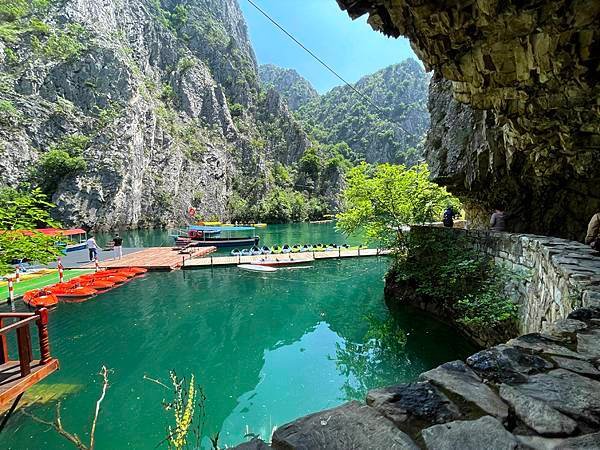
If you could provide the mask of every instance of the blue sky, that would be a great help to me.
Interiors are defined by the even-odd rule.
[[[403,38],[393,39],[372,30],[366,22],[366,17],[352,21],[348,15],[339,8],[335,0],[252,0],[261,8],[349,82],[355,82],[363,76],[410,57],[417,59],[410,47],[408,40]],[[296,69],[301,75],[308,79],[319,92],[323,93],[342,83],[263,16],[246,0],[238,0],[246,19],[250,35],[259,64],[271,63],[283,67]]]

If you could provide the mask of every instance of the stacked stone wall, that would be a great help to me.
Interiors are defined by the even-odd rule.
[[[504,265],[521,276],[515,282],[515,299],[520,306],[519,310],[520,328],[521,333],[527,333],[541,331],[549,324],[559,319],[566,318],[574,309],[600,303],[600,254],[582,243],[551,237],[526,234],[518,234],[481,230],[447,229],[436,227],[419,227],[419,232],[434,233],[454,233],[458,236],[464,236],[470,245],[494,258],[496,263]]]

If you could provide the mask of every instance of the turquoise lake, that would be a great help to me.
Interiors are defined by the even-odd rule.
[[[167,390],[143,377],[157,378],[168,384],[170,369],[187,378],[193,373],[206,395],[205,436],[220,432],[220,446],[243,443],[249,433],[268,439],[274,427],[303,415],[355,399],[364,399],[367,389],[415,380],[420,373],[441,363],[467,356],[476,349],[452,328],[410,308],[389,312],[383,301],[383,278],[391,261],[384,256],[353,259],[316,261],[307,269],[284,269],[268,274],[245,272],[234,267],[151,273],[81,304],[61,304],[50,316],[51,352],[60,360],[61,370],[43,381],[37,391],[46,391],[42,402],[27,407],[31,413],[52,420],[57,400],[61,400],[63,426],[86,440],[101,385],[97,374],[102,364],[110,368],[110,385],[100,414],[96,436],[98,449],[159,449],[173,418],[162,408],[162,401],[171,399]],[[1,449],[70,449],[75,447],[55,432],[17,413],[0,436]],[[330,224],[320,225],[301,224],[272,226],[258,232],[264,237],[260,244],[317,242],[358,244],[360,239],[347,239]],[[125,246],[158,245],[169,235],[164,232],[124,232]]]

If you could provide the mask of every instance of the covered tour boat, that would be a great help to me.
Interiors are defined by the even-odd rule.
[[[194,246],[236,247],[253,246],[258,246],[259,238],[255,233],[255,227],[239,226],[206,226],[192,225],[184,232],[178,232],[174,237],[177,245],[180,246],[183,244]],[[235,232],[251,232],[251,236],[243,237],[235,237],[230,235]],[[216,231],[221,234],[216,236]]]

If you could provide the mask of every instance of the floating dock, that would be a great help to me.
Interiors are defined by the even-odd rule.
[[[116,268],[139,267],[154,271],[165,270],[165,271],[177,269],[188,263],[191,258],[202,258],[217,250],[215,246],[208,247],[194,247],[186,250],[182,254],[179,249],[174,249],[170,247],[152,247],[130,253],[125,255],[120,259],[112,259],[97,262],[100,268]],[[94,268],[96,263],[89,263],[79,267],[86,268]]]
[[[367,249],[351,250],[337,249],[332,251],[312,252],[306,252],[279,254],[248,256],[221,256],[195,257],[190,259],[186,259],[181,268],[186,269],[190,269],[215,266],[221,266],[256,263],[263,259],[277,259],[280,261],[287,261],[292,260],[296,261],[309,262],[321,259],[332,259],[388,255],[391,251],[379,249]]]

